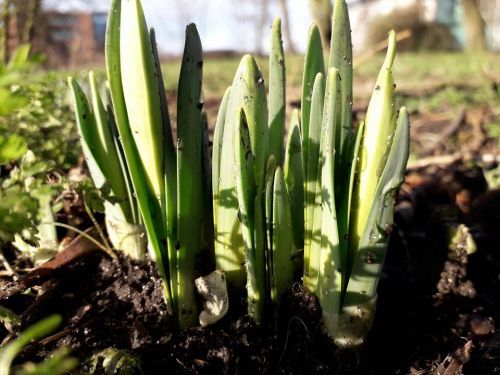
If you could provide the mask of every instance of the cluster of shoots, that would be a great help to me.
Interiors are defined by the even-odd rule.
[[[107,229],[114,246],[140,259],[148,250],[157,263],[164,281],[165,297],[169,309],[182,328],[196,325],[199,305],[195,295],[194,279],[212,266],[204,263],[215,261],[215,268],[224,272],[231,297],[247,293],[248,314],[258,325],[269,326],[276,322],[282,308],[283,297],[294,282],[302,279],[307,290],[318,297],[322,308],[325,332],[341,346],[361,345],[373,319],[378,283],[393,219],[394,198],[402,181],[409,152],[409,125],[407,112],[403,107],[397,116],[394,101],[394,84],[391,71],[395,56],[395,33],[390,33],[386,58],[377,80],[364,122],[356,125],[352,120],[353,76],[351,34],[346,0],[335,0],[329,62],[325,64],[319,27],[311,26],[305,59],[301,109],[292,111],[290,123],[286,126],[286,74],[280,20],[276,19],[272,26],[268,95],[264,78],[254,58],[248,54],[243,57],[231,85],[225,92],[216,122],[211,156],[201,95],[202,65],[201,41],[194,25],[188,25],[178,89],[175,144],[172,131],[154,35],[147,27],[139,0],[113,0],[109,16],[106,47],[107,85],[98,86],[91,73],[89,100],[75,81],[70,79],[84,151],[93,180],[105,195]],[[107,106],[101,98],[100,90],[106,93]]]
[[[319,298],[323,313],[323,321],[326,332],[341,346],[356,346],[362,344],[371,324],[374,313],[377,286],[386,252],[388,236],[391,231],[395,196],[401,184],[409,153],[409,124],[407,111],[403,107],[397,116],[395,108],[394,83],[391,70],[395,59],[396,39],[394,31],[389,32],[387,55],[377,79],[364,121],[355,127],[352,122],[353,78],[351,33],[346,1],[337,0],[334,4],[329,62],[325,67],[320,33],[315,25],[311,26],[305,60],[303,81],[301,122],[302,152],[304,183],[304,271],[303,280],[305,287]]]
[[[165,299],[170,312],[174,315],[182,328],[196,324],[198,315],[194,284],[201,247],[202,223],[212,214],[203,212],[202,201],[210,199],[202,185],[202,176],[206,175],[203,148],[205,125],[201,101],[202,63],[201,42],[195,26],[190,24],[186,30],[186,41],[179,81],[177,105],[177,144],[174,145],[172,130],[156,44],[154,31],[147,28],[140,0],[113,0],[109,14],[105,49],[108,81],[104,88],[110,99],[108,105],[104,106],[95,77],[90,73],[90,100],[74,80],[70,79],[84,152],[94,182],[106,195],[106,219],[114,246],[139,259],[145,255],[145,240],[164,280]]]

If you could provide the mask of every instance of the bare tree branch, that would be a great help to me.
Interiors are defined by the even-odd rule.
[[[288,52],[291,53],[295,53],[296,51],[291,32],[289,14],[288,4],[287,0],[279,0],[279,4],[283,18],[283,33],[287,47]]]

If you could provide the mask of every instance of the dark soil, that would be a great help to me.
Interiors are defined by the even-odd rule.
[[[315,298],[305,293],[299,283],[294,285],[286,303],[286,311],[280,320],[283,325],[276,336],[254,326],[245,315],[242,301],[233,304],[231,312],[222,321],[208,328],[195,328],[180,332],[174,331],[163,300],[160,280],[152,262],[138,263],[121,257],[115,261],[100,253],[90,254],[59,272],[36,293],[16,296],[1,303],[21,314],[24,327],[52,313],[62,314],[65,323],[58,333],[26,349],[18,361],[39,359],[58,346],[69,345],[83,364],[91,355],[109,347],[127,350],[139,358],[145,374],[167,373],[242,374],[280,373],[289,374],[461,374],[500,374],[500,218],[500,191],[487,192],[484,179],[480,170],[457,166],[446,169],[433,168],[409,175],[402,191],[383,275],[379,287],[378,307],[373,328],[364,349],[358,352],[337,350],[320,331],[321,311]],[[464,222],[470,229],[477,244],[477,252],[471,255],[461,252],[449,253],[446,228]]]

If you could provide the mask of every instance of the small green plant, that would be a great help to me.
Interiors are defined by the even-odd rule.
[[[24,139],[15,134],[7,136],[0,135],[0,165],[13,161],[20,158],[27,150],[26,141],[25,143]]]
[[[280,20],[276,19],[272,27],[268,98],[261,71],[253,57],[247,54],[242,58],[231,87],[227,89],[221,104],[215,128],[211,172],[206,120],[201,102],[202,56],[201,44],[195,25],[188,26],[179,82],[177,105],[177,143],[175,148],[153,31],[148,31],[139,0],[113,0],[109,17],[106,47],[106,59],[110,104],[104,106],[95,77],[90,76],[90,101],[74,80],[70,79],[84,152],[94,181],[106,198],[106,221],[127,224],[123,231],[134,237],[136,228],[144,227],[150,250],[163,276],[166,303],[182,328],[196,324],[198,308],[194,294],[194,281],[201,268],[198,259],[203,245],[209,249],[214,242],[216,267],[225,272],[232,295],[241,293],[246,283],[249,316],[260,326],[277,320],[283,296],[290,287],[299,267],[303,269],[303,282],[307,289],[318,296],[322,308],[325,331],[341,346],[361,345],[370,325],[376,300],[376,289],[391,229],[395,194],[402,180],[409,152],[409,124],[406,109],[401,109],[397,125],[394,104],[394,84],[391,71],[395,56],[395,33],[390,32],[387,56],[376,83],[365,121],[354,128],[352,122],[352,51],[349,19],[345,0],[336,0],[334,4],[332,42],[329,64],[325,67],[321,37],[316,26],[311,27],[304,68],[301,110],[292,113],[285,150],[286,79]],[[115,239],[115,246],[139,258],[144,254],[144,244],[121,243]],[[113,225],[107,225],[112,241]]]
[[[299,165],[296,159],[297,133],[289,140],[286,154],[287,166],[283,172],[283,146],[285,123],[285,63],[281,37],[281,23],[278,18],[273,24],[271,40],[269,106],[267,102],[264,80],[255,60],[249,55],[244,56],[235,75],[232,86],[227,91],[222,103],[215,129],[213,163],[213,187],[215,235],[215,250],[217,267],[225,272],[231,287],[239,291],[245,281],[248,295],[248,313],[258,323],[262,323],[279,310],[280,301],[284,293],[292,285],[294,273],[292,220],[290,206],[289,190],[285,184],[285,178],[296,179],[297,190],[292,190],[292,194],[296,194],[302,184],[299,173],[291,175]],[[268,301],[272,301],[273,309],[266,309]]]
[[[55,375],[68,373],[77,367],[78,363],[76,359],[69,357],[70,350],[65,347],[60,348],[54,352],[46,359],[40,363],[25,363],[12,369],[12,364],[15,358],[22,350],[26,346],[32,342],[47,335],[59,326],[62,320],[57,314],[44,319],[29,327],[14,340],[3,346],[0,350],[0,373],[7,375],[13,374],[22,375],[34,374],[43,375]]]
[[[3,180],[0,186],[0,212],[5,213],[0,220],[0,240],[14,240],[13,245],[25,255],[31,258],[35,265],[45,262],[57,253],[59,243],[54,220],[54,214],[62,208],[62,204],[53,204],[53,197],[62,191],[61,183],[47,183],[46,176],[53,168],[54,162],[39,159],[31,150],[28,150],[15,167],[10,172],[8,177]]]
[[[261,71],[251,56],[243,57],[231,87],[227,91],[221,106],[215,132],[214,146],[213,191],[217,266],[226,272],[230,283],[237,287],[247,279],[248,313],[259,325],[273,314],[267,303],[274,302],[274,313],[278,312],[280,299],[292,282],[297,255],[303,248],[304,286],[318,297],[322,308],[325,331],[341,346],[355,346],[361,344],[370,326],[376,299],[376,289],[392,224],[394,196],[402,182],[409,151],[409,124],[406,109],[401,109],[397,126],[394,105],[394,84],[391,71],[395,55],[395,32],[390,32],[387,56],[376,83],[365,121],[354,129],[352,122],[352,51],[349,18],[345,1],[337,0],[334,5],[332,39],[329,63],[325,69],[321,37],[317,26],[311,26],[304,68],[301,112],[293,111],[283,165],[283,143],[285,103],[285,66],[278,19],[273,26],[270,61],[269,107]]]
[[[28,57],[30,49],[30,45],[22,45],[15,50],[8,64],[0,63],[0,115],[3,117],[26,106],[28,102],[28,98],[20,93],[18,89],[14,87],[15,82],[17,81],[30,62]],[[16,134],[8,133],[0,125],[0,165],[15,161],[21,157],[27,150],[26,140]]]
[[[43,179],[48,171],[53,168],[53,163],[49,161],[43,161],[36,157],[32,151],[28,149],[27,139],[17,133],[21,125],[10,117],[28,109],[29,99],[15,83],[37,61],[29,55],[30,45],[22,45],[15,50],[8,64],[0,64],[0,173],[3,167],[9,163],[9,174],[4,173],[0,185],[0,242],[16,240],[16,244],[32,248],[23,240],[27,240],[32,243],[37,242],[43,247],[52,250],[57,249],[57,238],[54,227],[50,225],[35,226],[36,222],[45,221],[53,221],[51,199],[58,189],[54,184],[47,184]]]

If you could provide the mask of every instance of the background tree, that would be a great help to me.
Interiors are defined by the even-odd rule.
[[[267,23],[269,15],[269,9],[268,11],[269,1],[267,0],[258,0],[258,9],[256,19],[256,43],[255,50],[258,55],[263,55],[263,42],[267,34],[266,33],[268,30]]]
[[[487,50],[487,45],[485,33],[485,23],[480,13],[479,0],[460,0],[463,8],[465,36],[465,46],[467,50]]]
[[[252,1],[244,0],[238,0],[236,1],[231,1],[230,4],[232,6],[234,15],[238,23],[243,23],[248,25],[249,34],[241,35],[241,38],[245,38],[253,37],[254,48],[254,52],[259,55],[262,55],[264,51],[263,44],[268,34],[270,22],[271,21],[269,14],[269,0],[256,0]]]
[[[329,49],[330,44],[331,30],[331,19],[333,8],[330,0],[310,0],[310,4],[311,14],[314,22],[318,25],[321,35],[325,50]]]
[[[8,57],[8,48],[9,34],[10,14],[10,0],[4,0],[0,5],[0,48],[0,62],[5,63]]]
[[[295,47],[291,33],[288,4],[287,0],[278,0],[282,15],[283,20],[282,24],[282,28],[283,34],[287,48],[289,53],[295,53],[296,51]]]
[[[35,20],[41,5],[40,0],[5,0],[0,3],[0,61],[4,62],[7,61],[11,52],[10,47],[31,42],[34,35]]]

